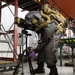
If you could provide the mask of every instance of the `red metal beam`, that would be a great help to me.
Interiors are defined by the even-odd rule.
[[[30,7],[31,9],[32,5],[37,4],[33,2],[30,3],[25,5],[20,8],[24,9],[28,7]]]
[[[67,19],[71,18],[75,20],[75,7],[74,9],[75,5],[75,0],[67,0],[69,1],[65,0],[48,0],[49,3],[54,7],[67,18],[69,18]]]
[[[17,32],[17,25],[14,25],[14,48],[16,51],[17,53],[17,39],[18,35]],[[18,0],[15,0],[15,17],[18,16]],[[16,62],[15,56],[16,58],[16,53],[13,54],[14,56],[13,55],[14,59],[13,61]]]
[[[32,0],[30,1],[22,4],[18,7],[27,6],[25,5],[29,4],[33,2]]]
[[[65,14],[65,10],[64,12],[53,0],[48,0],[48,1],[50,4],[52,6],[58,10],[65,18],[69,19],[67,14]]]
[[[22,11],[22,12],[26,10],[30,11],[34,9],[39,8],[40,5],[38,5],[33,7],[23,10]]]

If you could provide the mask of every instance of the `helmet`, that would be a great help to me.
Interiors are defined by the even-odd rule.
[[[40,11],[30,11],[25,17],[25,24],[28,24],[29,26],[30,31],[31,30],[35,30],[36,26],[37,28],[38,26],[42,21],[41,22],[42,18],[39,12]]]

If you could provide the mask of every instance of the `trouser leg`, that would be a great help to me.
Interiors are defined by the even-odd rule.
[[[57,58],[56,58],[55,52],[51,50],[51,51],[49,51],[49,53],[48,52],[46,57],[48,57],[46,58],[47,67],[50,69],[50,72],[49,75],[58,75],[58,72],[56,67]],[[47,58],[49,58],[48,60]],[[50,53],[50,54],[49,53]],[[48,56],[49,55],[49,56]]]
[[[56,58],[56,52],[54,51],[54,44],[55,44],[55,48],[58,48],[59,45],[59,42],[62,34],[56,35],[56,37],[55,37],[55,42],[54,42],[54,38],[52,37],[46,46],[45,48],[45,52],[46,52],[46,62],[48,67],[51,69],[51,72],[50,73],[51,75],[54,75],[55,74],[55,75],[58,75],[57,68],[56,67],[57,58]],[[53,70],[54,70],[54,73],[53,73]],[[51,73],[52,73],[52,74]],[[55,73],[56,73],[56,74]]]
[[[40,50],[38,53],[37,63],[38,67],[35,69],[33,71],[34,74],[45,73],[44,65],[45,59],[45,54],[44,50]]]
[[[49,65],[48,68],[50,68],[50,72],[49,75],[58,75],[58,71],[56,66],[55,63],[52,67],[52,65]]]
[[[54,40],[54,37],[50,38],[49,42],[48,43],[45,48],[46,57],[46,61],[47,65],[52,65],[56,63],[57,62],[56,53],[54,50],[54,46],[56,50],[57,49],[59,45],[62,34],[61,32],[60,34],[56,35]],[[55,39],[55,43],[54,41]]]
[[[45,57],[45,50],[43,49],[38,51],[38,55],[37,62],[38,66],[43,67],[44,67]]]

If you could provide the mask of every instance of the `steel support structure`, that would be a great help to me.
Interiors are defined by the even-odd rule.
[[[17,31],[17,25],[14,25],[14,48],[16,51],[17,53],[17,36],[18,38]],[[15,17],[19,16],[18,15],[18,0],[15,0],[15,10],[14,14],[15,12]],[[16,53],[14,51],[13,58],[14,58],[13,61],[16,62],[15,56],[16,58]]]
[[[18,0],[13,0],[12,2],[8,3],[8,5],[14,4],[14,14],[16,18],[18,15]],[[14,30],[13,28],[14,32],[14,50],[17,52],[17,25],[14,25]],[[0,22],[1,24],[1,12],[2,8],[3,8],[7,6],[7,4],[2,5],[1,4],[3,2],[0,2]],[[16,58],[16,54],[15,51],[14,52],[13,55],[13,62],[16,62],[15,56]],[[5,58],[6,60],[8,59],[6,58]],[[11,59],[12,59],[12,58],[11,57]]]

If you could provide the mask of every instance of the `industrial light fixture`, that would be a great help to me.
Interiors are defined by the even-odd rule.
[[[41,2],[41,0],[37,0],[37,2]]]

